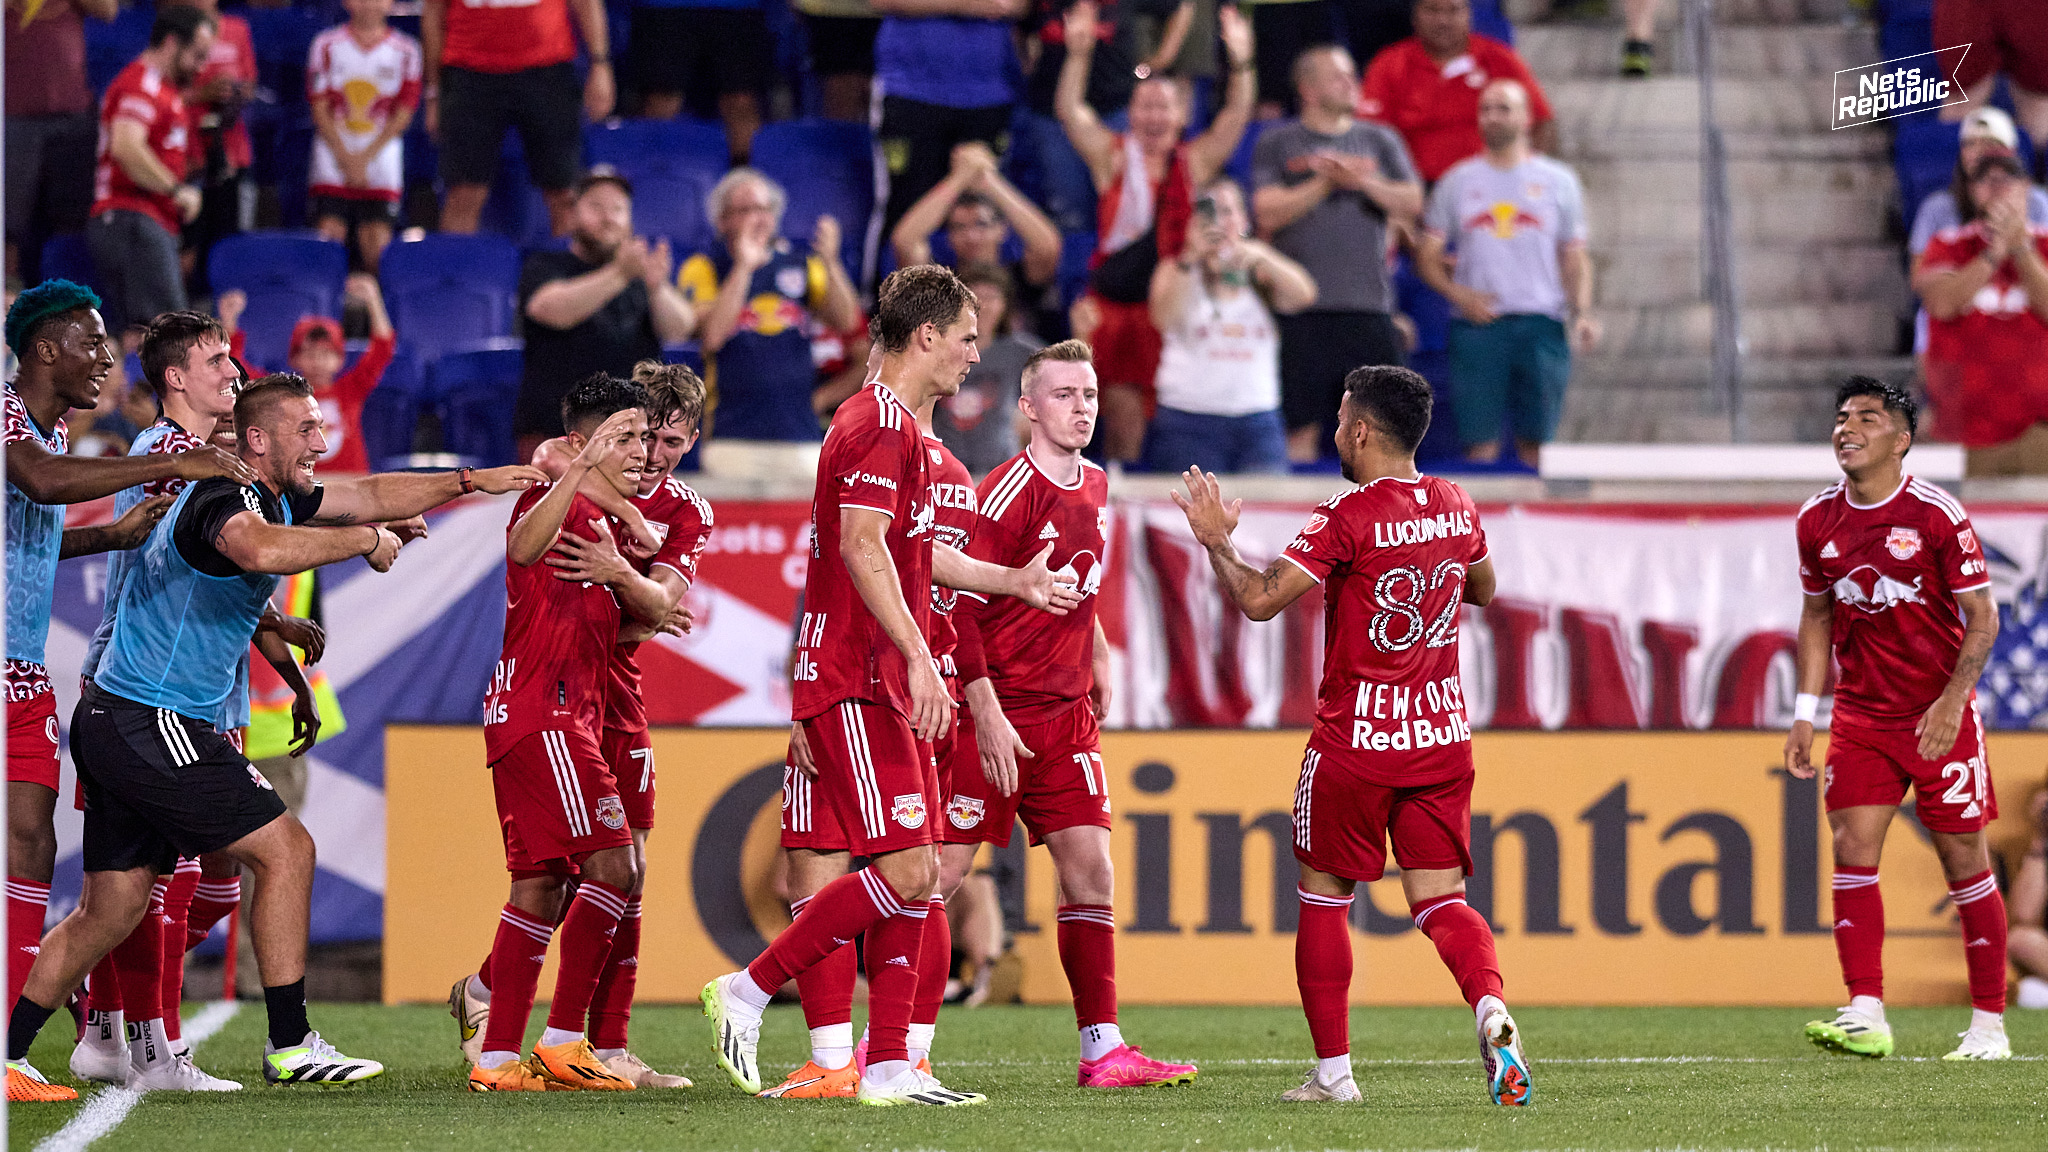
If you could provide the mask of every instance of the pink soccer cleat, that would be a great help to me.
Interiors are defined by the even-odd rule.
[[[1195,1065],[1165,1062],[1146,1056],[1137,1046],[1124,1044],[1095,1061],[1082,1061],[1078,1069],[1077,1082],[1083,1088],[1112,1088],[1186,1084],[1196,1077],[1198,1070]]]

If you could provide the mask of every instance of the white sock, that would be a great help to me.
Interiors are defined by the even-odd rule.
[[[742,1010],[757,1018],[763,1013],[772,999],[772,991],[764,991],[753,981],[747,971],[742,970],[725,978],[725,992]]]
[[[1084,1027],[1079,1030],[1082,1061],[1096,1061],[1124,1044],[1119,1026],[1114,1023],[1103,1023]]]
[[[104,1049],[111,1049],[125,1045],[125,1019],[122,1009],[109,1012],[91,1011],[88,1015],[88,1025],[83,1041]]]
[[[868,1082],[877,1086],[891,1086],[910,1076],[914,1066],[907,1060],[893,1060],[889,1061],[872,1061],[868,1064],[864,1079]]]
[[[1489,994],[1482,997],[1474,1007],[1476,1021],[1479,1025],[1483,1026],[1488,1016],[1496,1010],[1506,1012],[1506,1007],[1504,1003],[1499,997]]]
[[[472,974],[467,981],[467,993],[471,998],[488,1005],[491,999],[491,990]]]
[[[846,1067],[853,1059],[854,1046],[851,1022],[847,1022],[810,1029],[812,1060],[820,1069],[837,1070]]]
[[[478,1067],[486,1069],[495,1069],[520,1060],[519,1054],[515,1052],[501,1051],[484,1051],[480,1056],[477,1063]]]
[[[585,1039],[585,1033],[581,1031],[562,1030],[551,1027],[546,1027],[540,1039],[539,1046],[552,1047],[562,1044],[579,1041]]]
[[[907,1045],[910,1061],[914,1065],[920,1060],[929,1058],[935,1035],[936,1024],[910,1023],[907,1029]]]
[[[1881,1024],[1886,1023],[1883,1003],[1879,997],[1859,995],[1851,997],[1850,1008]]]
[[[626,1048],[616,1048],[594,1049],[595,1053],[601,1061],[609,1061],[624,1056],[627,1052]]]
[[[1974,1031],[2003,1032],[2003,1014],[1973,1008],[1970,1030]]]
[[[159,1067],[173,1056],[161,1017],[127,1025],[128,1038],[127,1047],[131,1064],[138,1068]]]
[[[1324,1084],[1334,1084],[1353,1075],[1350,1052],[1336,1056],[1319,1058],[1317,1070],[1317,1080]]]

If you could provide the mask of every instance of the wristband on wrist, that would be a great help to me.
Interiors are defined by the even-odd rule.
[[[457,470],[457,476],[462,494],[470,494],[476,492],[476,486],[472,478],[472,468],[464,467]]]
[[[610,65],[610,58],[608,54],[605,55],[593,55],[589,57],[588,62],[590,66],[605,65]]]
[[[1805,693],[1800,693],[1795,696],[1794,717],[1794,723],[1804,722],[1812,725],[1816,719],[1819,700],[1818,695]]]

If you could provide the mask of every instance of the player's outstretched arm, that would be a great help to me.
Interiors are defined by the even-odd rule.
[[[631,538],[625,549],[640,558],[648,558],[658,552],[663,540],[650,526],[633,502],[621,494],[611,485],[586,475],[577,490],[605,512],[621,521]],[[559,480],[565,473],[575,454],[566,437],[557,437],[542,442],[536,449],[531,463],[554,480]]]
[[[546,557],[546,563],[553,568],[557,579],[605,585],[612,590],[629,616],[649,626],[657,626],[667,617],[680,593],[637,571],[618,550],[607,521],[596,517],[588,523],[599,536],[595,541],[573,533],[563,533]]]
[[[143,500],[110,524],[64,529],[61,539],[60,559],[135,548],[144,541],[175,499],[173,495],[163,494]]]
[[[387,571],[401,544],[387,529],[371,525],[336,527],[309,527],[272,524],[254,512],[240,512],[223,524],[214,542],[220,553],[244,571],[287,576],[358,556],[366,557],[376,571]]]
[[[1186,515],[1193,535],[1205,547],[1220,583],[1233,602],[1250,620],[1269,620],[1313,587],[1316,581],[1303,568],[1278,557],[1263,571],[1255,569],[1241,559],[1230,539],[1240,516],[1242,499],[1223,503],[1217,478],[1195,467],[1183,473],[1188,495],[1173,490],[1170,495]]]
[[[988,596],[1010,596],[1056,616],[1063,616],[1080,604],[1082,598],[1077,588],[1056,580],[1047,563],[1054,546],[1050,542],[1025,567],[1011,568],[975,559],[945,543],[934,543],[933,580],[941,586]]]
[[[1796,692],[1800,701],[1796,714],[1814,707],[1824,687],[1832,648],[1832,595],[1825,593],[1804,595],[1798,629],[1795,662]],[[1812,779],[1816,772],[1810,758],[1815,726],[1809,715],[1797,715],[1787,738],[1784,755],[1786,771],[1798,779]]]
[[[923,635],[905,600],[900,578],[884,539],[890,517],[884,513],[857,507],[842,507],[840,556],[862,601],[906,660],[912,706],[911,725],[923,740],[934,741],[953,723],[954,705],[941,680]]]
[[[558,481],[514,526],[508,535],[507,550],[508,560],[523,567],[536,563],[553,545],[562,528],[582,481],[591,468],[610,454],[631,450],[626,440],[639,409],[627,409],[609,416],[591,436],[577,456],[569,462]],[[545,476],[536,469],[529,469],[537,476]]]
[[[316,698],[289,644],[281,634],[259,628],[255,635],[254,643],[265,659],[294,692],[292,713],[294,725],[293,743],[288,751],[294,756],[304,755],[315,744],[321,723]]]
[[[523,490],[548,478],[537,469],[522,464],[497,468],[430,473],[394,472],[326,483],[318,514],[309,524],[328,525],[407,520],[474,490],[494,494]]]
[[[217,476],[228,477],[248,486],[258,480],[253,470],[236,455],[211,446],[175,453],[150,453],[138,456],[96,458],[51,454],[30,439],[9,442],[6,451],[6,478],[33,502],[48,505],[63,505],[91,501],[143,483],[172,479],[192,482]]]
[[[1962,715],[1981,676],[1998,632],[1998,615],[1989,587],[1956,594],[1956,601],[1963,614],[1966,629],[1955,668],[1945,689],[1916,725],[1919,753],[1923,759],[1934,759],[1947,755],[1953,746],[1961,725]]]

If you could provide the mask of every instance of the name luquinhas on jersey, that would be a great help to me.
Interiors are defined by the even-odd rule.
[[[1407,751],[1471,741],[1473,732],[1466,720],[1460,680],[1454,675],[1419,685],[1360,682],[1355,697],[1351,748],[1361,750],[1384,751]]]
[[[1394,521],[1375,521],[1374,526],[1374,546],[1383,548],[1420,543],[1457,536],[1470,536],[1474,531],[1471,511],[1447,511],[1430,517],[1420,517]]]

